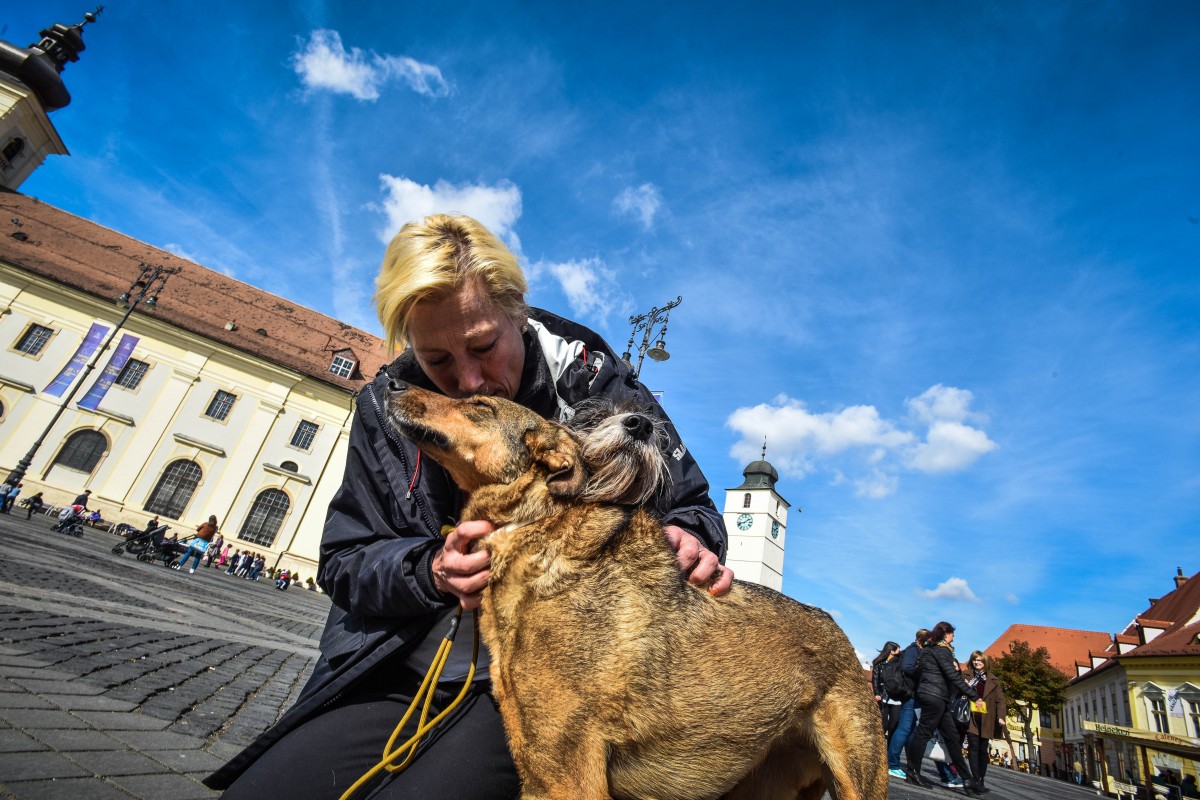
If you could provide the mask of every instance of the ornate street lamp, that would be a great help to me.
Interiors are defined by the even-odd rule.
[[[168,277],[181,271],[180,267],[165,267],[141,263],[139,275],[126,291],[117,298],[117,302],[127,307],[124,314],[83,370],[82,376],[73,386],[42,433],[6,479],[9,484],[15,485],[23,479],[37,452],[80,388],[87,382],[87,378],[118,333],[123,327],[137,305],[143,302],[150,308],[157,307],[157,297],[164,287]]]
[[[634,370],[635,377],[639,376],[644,356],[648,355],[652,360],[660,362],[668,360],[670,355],[666,348],[665,337],[670,310],[682,303],[682,297],[678,296],[675,300],[660,308],[656,307],[643,314],[629,317],[629,322],[633,326],[626,350],[621,359]],[[632,361],[632,352],[636,335],[640,331],[645,331],[641,342],[637,349],[638,356],[636,366]],[[661,320],[662,325],[659,331],[655,345],[650,347],[653,330]]]

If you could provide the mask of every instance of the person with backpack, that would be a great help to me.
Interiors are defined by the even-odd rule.
[[[897,727],[903,699],[893,695],[904,695],[903,677],[900,670],[901,660],[901,650],[898,644],[888,640],[872,663],[872,684],[876,701],[880,709],[885,737],[889,742]]]
[[[914,641],[904,649],[899,657],[899,670],[903,680],[903,689],[894,697],[901,700],[897,726],[888,743],[888,763],[889,775],[903,779],[906,774],[900,758],[915,727],[917,701],[913,690],[919,678],[919,657],[922,647],[921,642],[928,633],[927,629],[921,628],[916,631]]]

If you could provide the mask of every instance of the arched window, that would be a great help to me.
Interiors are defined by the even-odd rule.
[[[82,430],[74,433],[67,439],[62,449],[55,459],[54,464],[87,473],[92,472],[107,449],[108,443],[106,437],[98,431],[92,430]]]
[[[163,473],[144,508],[148,512],[175,519],[180,519],[185,508],[191,499],[202,475],[200,467],[190,460],[180,459],[169,464]]]
[[[749,508],[751,505],[751,493],[745,493],[743,500],[743,508]]]
[[[263,491],[257,496],[251,509],[238,534],[238,538],[265,547],[271,547],[278,534],[290,505],[289,497],[281,490],[272,488]]]
[[[279,466],[280,469],[293,473],[298,473],[298,466],[296,462],[290,461],[283,461]]]

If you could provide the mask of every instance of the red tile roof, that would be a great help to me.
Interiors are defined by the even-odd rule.
[[[1160,599],[1151,601],[1150,607],[1135,617],[1133,622],[1123,631],[1123,635],[1137,637],[1139,626],[1163,629],[1162,633],[1122,656],[1124,658],[1171,655],[1200,655],[1200,645],[1197,641],[1197,636],[1200,632],[1200,572],[1185,579],[1181,575],[1176,578],[1177,588]]]
[[[354,393],[387,361],[382,340],[373,335],[155,247],[26,196],[0,189],[0,259],[50,280],[107,300],[116,299],[139,275],[140,263],[181,268],[158,297],[156,310],[140,306],[137,313],[154,317],[203,337]],[[334,353],[345,356],[350,349],[359,366],[348,379],[329,372]]]
[[[1009,653],[1010,642],[1025,641],[1035,650],[1040,647],[1045,647],[1049,654],[1050,664],[1065,676],[1072,678],[1077,675],[1076,662],[1090,663],[1089,653],[1105,651],[1112,640],[1109,633],[1023,624],[1013,624],[984,651],[994,659]]]

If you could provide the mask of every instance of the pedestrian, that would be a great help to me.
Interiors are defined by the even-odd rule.
[[[235,573],[236,577],[247,578],[252,567],[256,556],[252,551],[246,551],[243,555],[242,561]]]
[[[220,551],[217,564],[220,568],[224,568],[227,564],[231,547],[228,543],[224,543]]]
[[[258,581],[265,566],[265,557],[259,553],[252,562],[251,570],[247,578],[253,581]]]
[[[349,437],[343,484],[330,503],[322,540],[318,580],[332,601],[319,661],[295,705],[274,726],[205,783],[227,789],[223,800],[258,798],[282,785],[301,785],[313,800],[337,798],[380,760],[380,749],[394,734],[400,742],[413,735],[418,714],[395,734],[457,609],[476,610],[488,575],[489,555],[475,542],[495,529],[485,520],[458,520],[463,495],[440,466],[419,458],[417,445],[391,432],[382,412],[387,394],[409,383],[453,397],[493,394],[521,404],[550,419],[568,421],[578,403],[593,396],[638,402],[669,424],[663,406],[639,383],[633,371],[600,336],[578,324],[525,304],[527,283],[515,256],[494,234],[469,217],[436,215],[405,225],[389,244],[374,295],[389,348],[402,349],[400,357],[359,391]],[[489,655],[481,645],[477,669],[461,704],[422,745],[409,769],[384,773],[385,787],[369,786],[371,796],[507,800],[521,790],[488,679]],[[709,484],[672,425],[665,424],[673,482],[660,510],[665,536],[687,581],[721,595],[732,585],[733,573],[719,564],[728,544],[722,518],[709,497]],[[473,615],[463,615],[455,646],[442,673],[443,681],[466,681],[474,632]],[[430,698],[442,709],[457,696],[438,686]]]
[[[920,786],[931,786],[930,782],[921,776],[921,766],[926,745],[936,730],[941,732],[945,750],[963,784],[964,791],[969,794],[980,794],[962,753],[961,738],[950,704],[952,693],[956,689],[971,700],[978,700],[978,694],[964,680],[952,650],[955,628],[948,622],[942,621],[925,638],[920,657],[920,677],[916,689],[921,708],[921,716],[916,732],[907,744],[907,759],[906,782]]]
[[[219,557],[220,551],[224,544],[224,539],[223,534],[218,533],[208,548],[205,555],[205,567],[211,567],[215,557]]]
[[[277,589],[286,590],[290,582],[291,574],[287,568],[283,568],[278,574],[275,581]]]
[[[902,700],[893,698],[885,679],[892,680],[893,674],[899,671],[901,649],[897,643],[888,640],[872,663],[872,683],[876,701],[880,709],[885,737],[889,742],[898,725]],[[890,661],[891,666],[885,675],[885,669]],[[900,687],[892,687],[895,692]]]
[[[988,755],[990,740],[1003,737],[1005,733],[1005,721],[1007,714],[1007,699],[998,678],[990,671],[991,657],[979,650],[971,654],[969,664],[971,675],[967,682],[980,695],[981,711],[972,710],[967,727],[968,760],[979,790],[985,792],[984,779],[989,763]]]
[[[901,703],[897,726],[888,744],[888,762],[889,774],[898,778],[905,778],[906,774],[901,764],[900,757],[914,729],[917,703],[915,688],[919,680],[919,657],[924,637],[930,632],[926,629],[920,628],[916,632],[913,642],[904,649],[901,656],[901,670],[913,690],[908,698]]]
[[[227,575],[234,575],[240,564],[243,557],[242,551],[238,550],[235,550],[234,554],[230,560],[230,564],[226,572]]]
[[[81,506],[86,510],[88,507],[88,501],[90,497],[91,491],[90,489],[85,489],[82,493],[77,496],[71,505]]]
[[[0,501],[0,512],[7,514],[9,513],[15,502],[23,487],[23,483],[18,482],[15,486],[11,486],[10,490]]]
[[[189,558],[194,558],[193,565],[188,574],[193,574],[199,565],[201,559],[207,550],[218,528],[216,515],[210,515],[206,521],[197,526],[196,533],[189,544],[189,548],[185,553],[180,564],[181,569],[186,566]]]
[[[27,508],[27,519],[30,519],[34,513],[41,513],[45,505],[43,498],[43,492],[37,492],[25,501]]]

